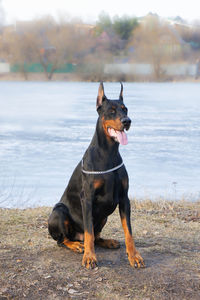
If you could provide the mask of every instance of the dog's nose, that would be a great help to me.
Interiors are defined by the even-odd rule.
[[[125,129],[129,129],[129,128],[131,124],[131,119],[127,117],[125,117],[121,119],[121,121],[123,125],[125,128]]]

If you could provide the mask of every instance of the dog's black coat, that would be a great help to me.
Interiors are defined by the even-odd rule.
[[[85,250],[85,256],[89,255],[90,258],[94,253],[93,248],[86,239],[91,238],[93,242],[99,236],[102,229],[106,222],[107,218],[115,209],[119,204],[120,218],[126,220],[124,227],[125,235],[129,234],[132,238],[130,219],[130,203],[128,197],[128,175],[124,165],[117,170],[106,174],[86,174],[82,172],[82,162],[79,162],[71,177],[68,185],[59,203],[54,208],[49,220],[48,226],[49,232],[53,238],[61,245],[65,239],[71,241],[84,240]],[[97,111],[99,115],[96,126],[96,130],[90,144],[83,157],[83,169],[91,171],[104,171],[120,165],[123,162],[119,152],[119,143],[108,134],[108,128],[111,127],[119,131],[128,130],[132,121],[127,117],[127,109],[123,102],[123,87],[121,83],[121,92],[118,100],[110,100],[105,97],[103,85],[101,82],[97,99]],[[88,234],[84,238],[84,233]]]

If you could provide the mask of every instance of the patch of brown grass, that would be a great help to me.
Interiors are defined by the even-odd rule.
[[[110,217],[102,233],[102,237],[113,238],[120,240],[121,248],[117,250],[109,250],[96,247],[96,251],[99,268],[89,271],[81,267],[82,255],[76,254],[63,248],[57,247],[56,242],[48,236],[47,220],[52,208],[45,207],[21,210],[17,209],[0,209],[0,299],[137,299],[179,299],[199,299],[200,277],[200,248],[199,244],[200,236],[200,220],[199,216],[200,208],[200,202],[191,203],[186,201],[170,202],[162,200],[156,201],[145,200],[141,201],[134,199],[132,203],[132,212],[131,217],[134,237],[136,245],[146,262],[146,269],[137,270],[130,267],[126,254],[124,242],[124,235],[117,209]]]

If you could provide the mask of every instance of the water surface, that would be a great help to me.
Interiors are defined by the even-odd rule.
[[[44,205],[54,205],[60,198],[76,165],[80,160],[92,137],[96,126],[97,114],[95,108],[98,83],[24,82],[0,82],[0,207],[22,207]],[[128,133],[128,146],[120,146],[120,150],[130,177],[130,196],[155,198],[160,196],[169,199],[179,199],[183,197],[190,200],[198,200],[200,193],[200,92],[200,84],[193,83],[124,83],[124,101],[129,110],[129,115],[132,120],[132,126]],[[107,96],[114,99],[118,97],[120,89],[119,83],[105,83],[105,91]]]

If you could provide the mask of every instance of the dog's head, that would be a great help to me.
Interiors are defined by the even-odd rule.
[[[128,110],[124,104],[123,99],[123,86],[121,82],[121,89],[118,100],[111,100],[109,99],[105,96],[103,83],[101,82],[99,87],[96,105],[97,109],[97,111],[102,121],[102,125],[106,136],[115,141],[125,146],[128,142],[126,134],[124,130],[128,130],[130,128],[131,122],[130,118],[127,116]]]

